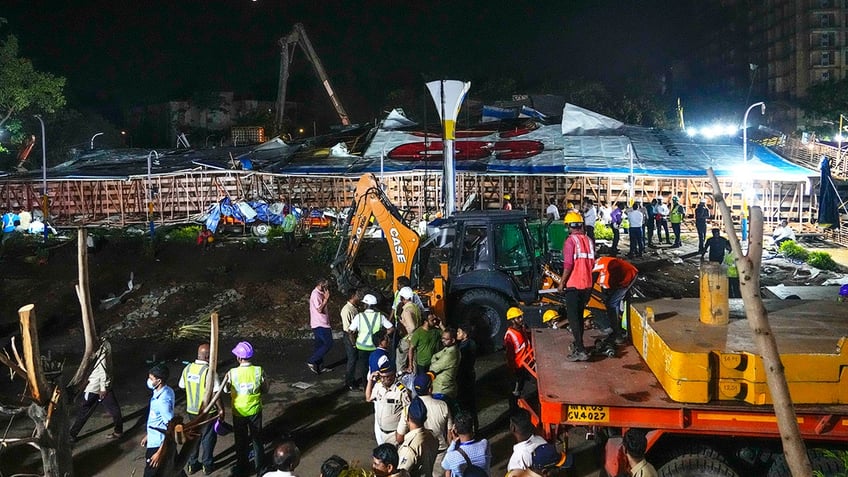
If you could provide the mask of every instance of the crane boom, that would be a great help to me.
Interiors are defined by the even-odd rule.
[[[280,74],[278,86],[277,111],[276,123],[279,129],[283,121],[291,55],[294,45],[299,45],[313,66],[339,117],[342,124],[346,126],[350,125],[349,117],[332,87],[322,64],[302,24],[297,22],[289,34],[281,38],[279,42],[281,48],[280,69]]]

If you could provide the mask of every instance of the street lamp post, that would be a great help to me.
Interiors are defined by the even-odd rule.
[[[840,114],[839,121],[839,130],[836,136],[838,143],[838,148],[836,162],[838,164],[840,164],[841,158],[842,146],[842,142],[844,138],[843,133],[844,129],[843,128],[843,119],[845,119],[844,115]]]
[[[41,115],[33,115],[40,123],[41,128],[42,150],[42,168],[43,190],[42,201],[43,223],[44,228],[43,231],[43,238],[45,243],[48,241],[48,221],[49,215],[48,210],[49,202],[47,184],[47,167],[46,150],[45,127]]]
[[[761,108],[761,115],[765,113],[765,102],[758,102],[749,106],[745,113],[742,126],[743,134],[743,162],[746,166],[748,160],[747,147],[747,129],[748,125],[747,123],[748,115],[752,109],[758,106]],[[741,233],[743,242],[747,240],[748,224],[747,218],[749,214],[747,210],[748,206],[747,202],[748,186],[743,189],[742,218],[742,228]]]
[[[102,132],[98,132],[91,137],[90,144],[90,149],[93,150],[94,148],[94,142],[95,138],[99,136],[105,134]]]
[[[150,238],[153,239],[155,234],[153,193],[151,183],[152,167],[152,159],[155,155],[156,160],[160,159],[157,151],[151,150],[147,157],[147,209],[149,225]]]

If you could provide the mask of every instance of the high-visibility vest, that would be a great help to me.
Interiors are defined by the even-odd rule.
[[[683,209],[681,205],[677,204],[672,206],[669,218],[670,223],[680,223],[683,221],[684,213]]]
[[[260,387],[262,383],[262,368],[259,366],[250,365],[248,366],[240,366],[232,369],[228,372],[232,396],[233,410],[233,414],[243,417],[247,417],[252,416],[260,412],[262,408]]]
[[[593,287],[592,274],[592,270],[594,266],[594,252],[589,238],[584,234],[570,234],[566,240],[574,240],[573,268],[565,285],[567,288],[584,289],[589,289]]]
[[[182,378],[185,385],[186,395],[186,412],[195,415],[199,413],[202,400],[205,394],[207,382],[207,376],[208,364],[192,363],[185,367],[182,374]]]
[[[296,227],[296,218],[293,213],[289,213],[283,218],[282,228],[284,232],[289,233],[294,231]]]
[[[356,348],[365,351],[374,351],[376,347],[371,336],[382,326],[382,315],[378,311],[368,309],[356,315],[357,325],[357,329]]]

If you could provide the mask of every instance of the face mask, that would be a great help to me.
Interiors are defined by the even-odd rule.
[[[154,381],[150,379],[148,379],[146,383],[148,388],[151,390],[153,390],[157,387],[154,385]]]

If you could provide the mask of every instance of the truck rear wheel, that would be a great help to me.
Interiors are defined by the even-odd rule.
[[[686,454],[673,459],[661,467],[658,471],[659,477],[739,477],[739,474],[720,460],[696,454]]]
[[[844,475],[847,470],[841,459],[839,454],[825,449],[809,449],[807,452],[811,465],[813,471],[817,471],[826,476]],[[781,454],[776,457],[768,472],[768,477],[791,477],[792,475],[790,471],[784,455]]]
[[[471,289],[462,295],[458,302],[458,314],[454,316],[454,323],[472,323],[476,329],[476,338],[485,350],[495,350],[501,348],[506,327],[506,312],[509,305],[506,299],[498,293],[488,289]]]

